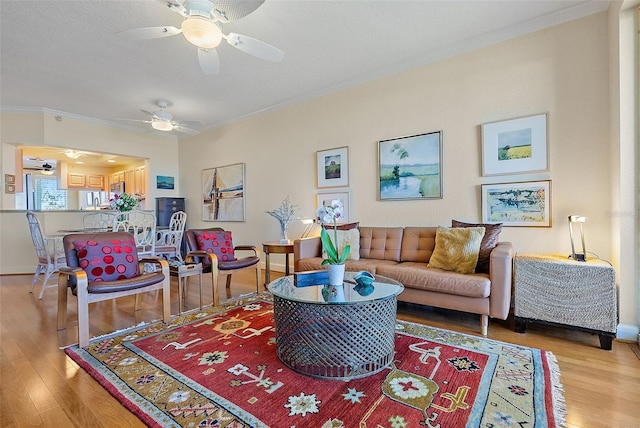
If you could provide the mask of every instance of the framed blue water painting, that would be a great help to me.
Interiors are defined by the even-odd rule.
[[[442,131],[378,141],[378,197],[379,201],[396,200],[427,199],[439,199],[443,198],[442,189]]]
[[[172,176],[161,176],[160,175],[156,176],[157,180],[156,179],[157,183],[156,188],[159,189],[166,189],[170,190],[174,189],[174,177]]]

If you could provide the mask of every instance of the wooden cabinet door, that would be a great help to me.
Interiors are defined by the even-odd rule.
[[[103,189],[104,187],[104,176],[98,175],[87,175],[86,179],[87,183],[86,183],[88,187],[98,189]]]
[[[67,183],[68,187],[85,187],[86,183],[86,178],[84,174],[78,174],[70,173],[67,177]]]
[[[138,193],[141,195],[145,195],[146,191],[145,174],[145,167],[140,167],[135,169],[135,172],[134,176],[136,193]]]

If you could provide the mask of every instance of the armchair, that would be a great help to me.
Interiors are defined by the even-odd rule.
[[[140,293],[156,290],[162,290],[163,311],[163,321],[168,324],[171,316],[170,303],[170,282],[168,262],[157,257],[146,257],[139,260],[133,235],[127,232],[111,232],[107,233],[65,235],[63,239],[63,246],[68,267],[60,268],[58,280],[58,306],[57,327],[59,331],[66,328],[68,287],[77,296],[78,314],[78,341],[81,348],[89,345],[89,304],[95,302],[131,295],[135,295],[135,310],[139,309],[139,301]],[[153,263],[159,266],[160,270],[144,274],[144,265],[148,263]]]
[[[256,277],[256,292],[259,292],[260,280],[260,254],[258,248],[252,245],[233,246],[232,232],[219,228],[211,228],[209,229],[191,229],[184,232],[189,252],[186,257],[187,262],[203,263],[203,272],[212,274],[213,300],[213,305],[219,305],[218,282],[218,275],[226,275],[226,288],[230,289],[232,273],[246,269],[254,269]],[[235,251],[247,251],[253,254],[242,258],[235,258]]]

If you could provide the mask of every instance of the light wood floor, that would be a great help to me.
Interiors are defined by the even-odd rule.
[[[47,290],[42,301],[28,292],[31,276],[0,276],[1,319],[0,342],[0,426],[8,428],[29,426],[58,427],[142,427],[142,423],[64,354],[60,348],[77,341],[75,300],[70,298],[68,329],[56,332],[56,289]],[[640,427],[640,362],[626,342],[614,341],[612,352],[600,350],[597,336],[544,326],[529,326],[526,334],[516,334],[511,323],[492,320],[489,327],[489,338],[552,351],[558,359],[566,399],[568,428],[607,427]],[[90,335],[94,336],[129,327],[142,321],[150,321],[160,318],[160,293],[146,293],[141,311],[133,312],[133,297],[94,304],[90,309],[91,326]],[[415,305],[399,304],[398,318],[471,334],[478,335],[479,317],[457,312],[432,309]],[[231,297],[255,291],[249,274],[234,275]],[[198,305],[197,284],[193,282],[189,290],[187,309]],[[177,313],[177,280],[172,280],[172,313]],[[210,278],[205,278],[205,303],[211,301]]]

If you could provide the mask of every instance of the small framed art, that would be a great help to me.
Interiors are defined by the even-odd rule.
[[[332,201],[336,199],[341,200],[344,208],[344,213],[343,218],[340,219],[339,223],[349,223],[351,218],[350,213],[350,192],[337,192],[335,193],[317,193],[317,204],[316,208],[319,208],[324,205],[329,205]]]
[[[317,161],[317,188],[330,187],[348,186],[349,182],[349,152],[348,147],[337,148],[319,151],[316,153]]]
[[[490,123],[482,124],[482,175],[485,176],[548,171],[548,144],[547,113]]]
[[[491,184],[482,185],[482,223],[503,223],[503,226],[551,227],[551,181],[547,180],[537,181]]]
[[[442,198],[442,131],[378,141],[378,200],[437,199]]]
[[[174,177],[172,176],[163,176],[159,175],[155,177],[157,182],[156,188],[159,189],[166,189],[170,190],[174,189]]]

